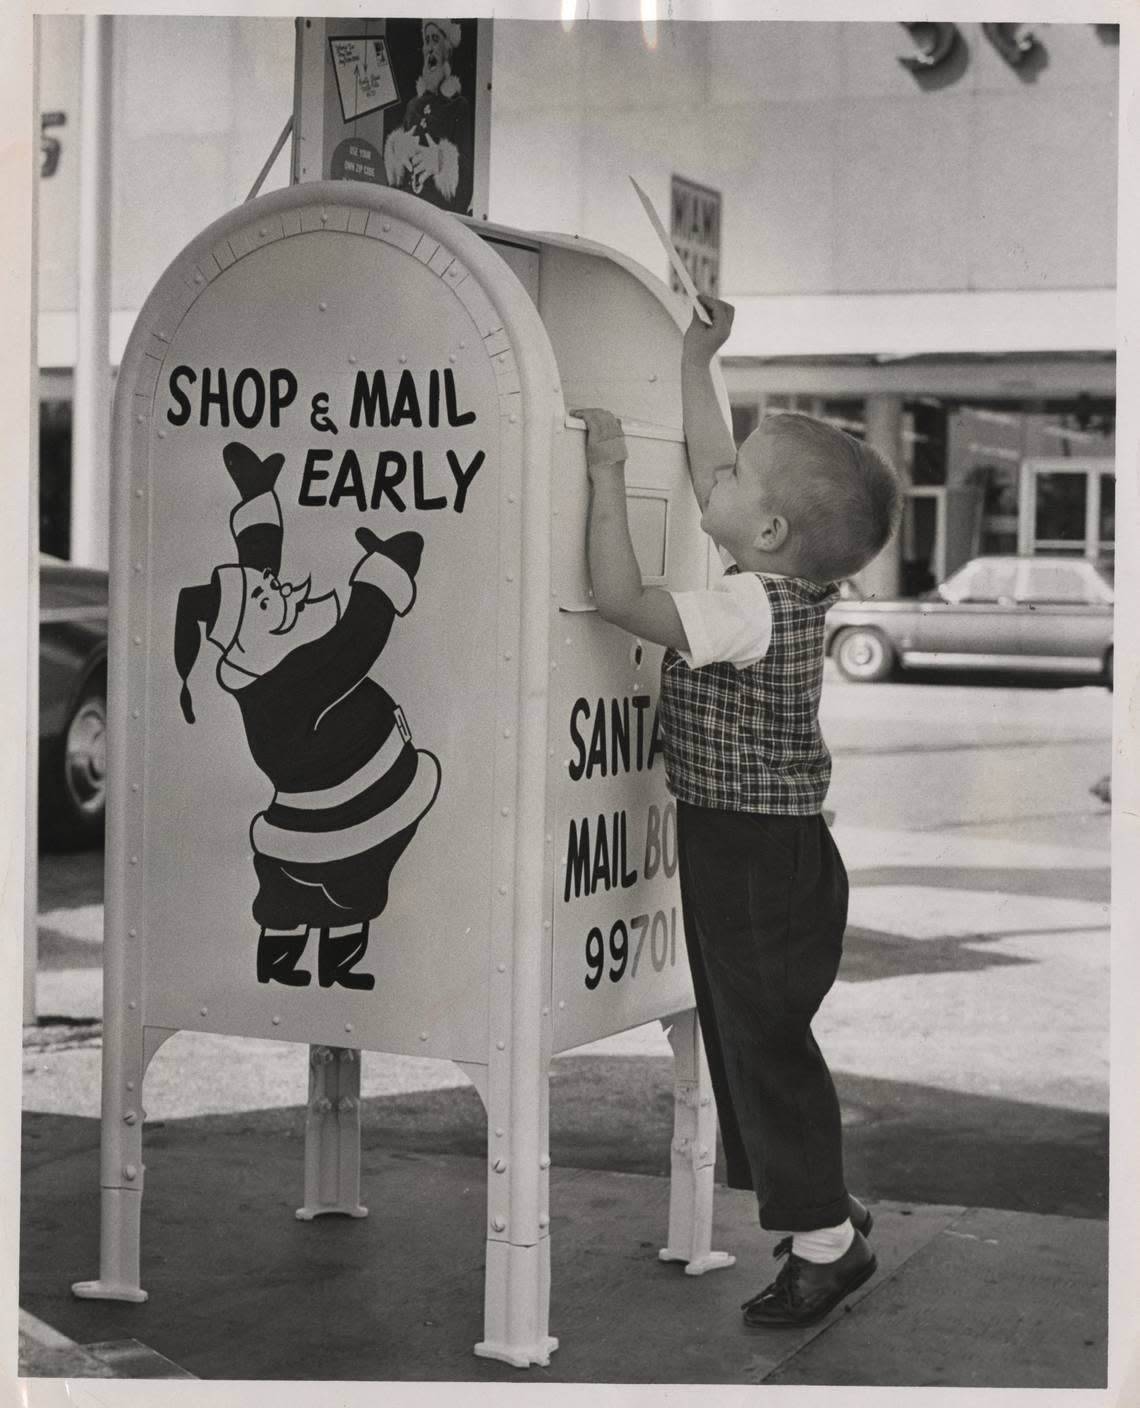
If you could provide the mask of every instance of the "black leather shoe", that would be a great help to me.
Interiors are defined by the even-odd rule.
[[[870,1210],[866,1207],[853,1195],[848,1194],[849,1206],[849,1217],[855,1230],[865,1237],[871,1232],[874,1220]]]
[[[743,1323],[750,1328],[796,1328],[816,1323],[871,1276],[877,1268],[876,1258],[862,1234],[856,1230],[851,1247],[837,1260],[823,1265],[810,1262],[792,1253],[792,1237],[784,1238],[775,1248],[774,1256],[787,1256],[787,1260],[774,1281],[743,1307]]]

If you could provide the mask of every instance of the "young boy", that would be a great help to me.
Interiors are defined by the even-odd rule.
[[[773,1283],[743,1305],[746,1326],[798,1327],[820,1319],[873,1273],[877,1262],[865,1238],[872,1216],[844,1187],[840,1110],[828,1068],[811,1032],[811,1019],[836,978],[846,921],[848,888],[844,865],[820,812],[830,779],[830,758],[816,720],[822,684],[824,615],[837,595],[836,581],[858,571],[884,547],[898,520],[902,498],[894,470],[876,451],[822,422],[800,415],[769,415],[736,452],[714,391],[710,361],[730,333],[733,309],[709,298],[710,327],[694,318],[683,339],[682,406],[692,482],[706,532],[732,564],[711,589],[675,592],[643,586],[628,532],[624,478],[626,449],[619,421],[605,410],[584,410],[591,493],[587,546],[595,603],[601,617],[665,647],[660,704],[668,785],[677,802],[681,893],[691,974],[725,1145],[729,1186],[755,1188],[762,1227],[790,1232],[775,1250],[787,1259]]]

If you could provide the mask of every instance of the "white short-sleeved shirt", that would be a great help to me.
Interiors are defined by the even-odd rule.
[[[767,593],[760,577],[750,571],[723,576],[710,588],[671,593],[687,637],[689,650],[677,652],[690,668],[697,669],[715,662],[727,662],[742,670],[765,656],[771,643],[772,614]]]

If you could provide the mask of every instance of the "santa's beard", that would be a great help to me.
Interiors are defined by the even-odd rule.
[[[429,54],[425,56],[421,80],[425,91],[437,92],[443,82],[451,73],[450,65],[446,57]]]
[[[232,664],[249,674],[256,675],[264,674],[297,648],[326,634],[339,620],[339,602],[335,591],[314,599],[309,596],[309,580],[305,579],[284,601],[285,617],[282,625],[265,635],[253,636],[248,632],[239,635],[227,655]]]

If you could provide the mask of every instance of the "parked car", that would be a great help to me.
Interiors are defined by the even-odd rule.
[[[39,826],[41,843],[54,848],[79,848],[97,843],[103,835],[106,785],[106,712],[108,580],[106,571],[80,567],[43,554],[40,560],[39,701]]]
[[[824,646],[846,678],[859,682],[883,680],[898,666],[1019,669],[1028,671],[1084,673],[1113,686],[1113,588],[1109,569],[1078,557],[1044,556],[984,556],[969,561],[933,591],[909,600],[840,599],[828,612]]]

